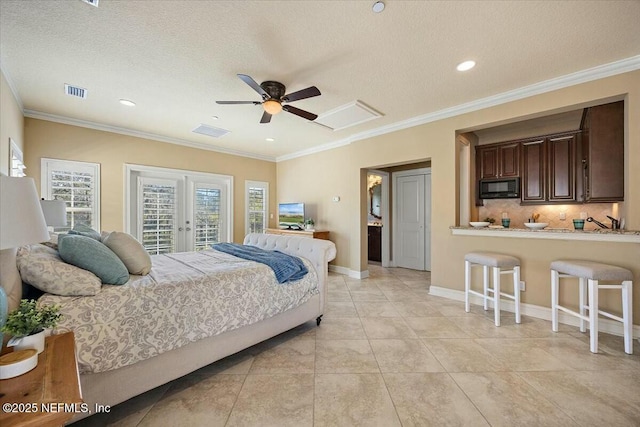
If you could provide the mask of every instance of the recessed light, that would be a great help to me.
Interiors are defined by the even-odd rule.
[[[136,106],[136,103],[130,100],[124,99],[120,99],[119,102],[123,105],[131,107]]]
[[[376,1],[373,5],[372,8],[373,12],[378,13],[382,12],[385,8],[385,6],[384,2],[380,1]]]
[[[269,142],[272,142],[276,140],[273,138],[266,138],[265,140]]]
[[[467,71],[471,69],[476,65],[475,61],[469,60],[467,61],[465,61],[457,65],[457,67],[456,67],[458,71]]]

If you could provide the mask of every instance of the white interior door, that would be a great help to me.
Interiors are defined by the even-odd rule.
[[[394,242],[394,263],[397,267],[401,267],[419,270],[430,270],[430,266],[431,211],[430,207],[431,193],[431,186],[430,173],[421,173],[417,174],[403,174],[395,178],[395,190]]]

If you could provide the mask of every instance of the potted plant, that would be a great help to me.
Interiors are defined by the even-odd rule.
[[[56,326],[61,317],[58,306],[45,306],[37,307],[37,300],[32,300],[22,299],[18,308],[9,313],[5,324],[2,328],[3,332],[8,333],[13,336],[7,345],[14,346],[16,350],[31,348],[35,348],[40,354],[44,349],[44,330],[48,328],[52,328]]]
[[[313,230],[314,224],[315,224],[313,219],[311,218],[309,218],[305,220],[305,228],[308,230]]]

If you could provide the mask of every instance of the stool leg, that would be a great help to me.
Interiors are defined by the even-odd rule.
[[[559,273],[555,270],[551,270],[551,293],[552,329],[553,332],[558,332],[558,308],[559,282]]]
[[[468,313],[470,310],[470,296],[469,291],[470,291],[471,269],[471,265],[470,261],[465,261],[465,311]]]
[[[593,353],[598,353],[598,317],[599,313],[598,292],[598,281],[589,279],[588,282],[589,315],[590,341],[590,351]]]
[[[586,287],[587,283],[585,278],[579,278],[579,305],[580,303],[579,311],[580,315],[584,317],[586,316],[586,308],[588,304],[587,301],[587,291]],[[586,322],[584,318],[580,318],[580,331],[585,333],[586,329]]]
[[[520,267],[516,266],[513,270],[513,277],[515,308],[515,320],[517,324],[521,324],[520,300],[520,291],[519,287],[520,277]]]
[[[632,281],[624,281],[622,284],[622,301],[624,333],[624,339],[625,353],[629,354],[633,354],[633,346],[632,323]]]
[[[483,284],[484,300],[483,307],[486,312],[488,309],[488,302],[489,294],[488,290],[489,282],[489,271],[488,266],[483,266]]]
[[[501,293],[500,286],[500,268],[497,267],[493,267],[493,278],[494,282],[493,286],[494,292],[494,311],[495,325],[500,327],[500,291]]]

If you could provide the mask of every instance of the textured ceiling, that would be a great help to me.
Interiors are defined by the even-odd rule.
[[[22,102],[27,115],[49,115],[152,134],[172,140],[189,142],[270,159],[282,158],[416,117],[640,54],[640,2],[636,1],[498,1],[386,1],[386,10],[378,15],[371,11],[372,1],[127,1],[101,0],[97,9],[78,0],[54,1],[0,0],[0,64]],[[236,77],[236,73],[250,74],[256,81],[277,80],[286,85],[289,93],[315,84],[323,95],[291,104],[319,115],[357,100],[382,113],[383,117],[335,132],[285,112],[273,117],[271,124],[259,124],[262,107],[250,105],[216,105],[215,100],[259,100],[258,94]],[[190,131],[201,123],[228,129],[230,133],[216,140]],[[88,89],[86,101],[64,95],[64,82]],[[456,64],[469,58],[479,64],[466,74],[455,70]],[[119,98],[133,99],[138,105],[131,109],[118,103]]]

